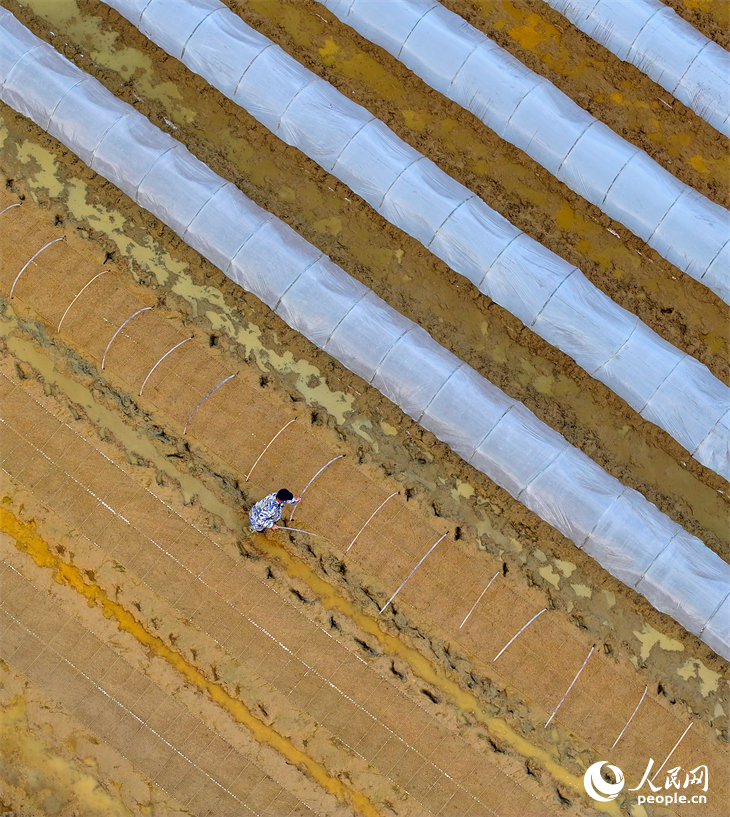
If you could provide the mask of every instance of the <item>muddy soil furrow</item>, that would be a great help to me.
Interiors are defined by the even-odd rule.
[[[132,606],[141,610],[144,606],[147,617],[152,616],[152,621],[155,627],[160,627],[159,621],[165,621],[166,615],[158,610],[149,611],[149,598],[140,593],[139,587],[127,584],[126,588],[118,597],[122,602],[128,605],[133,596],[137,601],[132,601]],[[102,567],[95,558],[88,562],[88,556],[76,556],[76,564],[81,566],[86,565],[84,568],[85,572],[93,571],[88,575],[93,575],[96,581],[100,580],[104,575],[104,571]],[[205,647],[196,641],[196,648],[192,655],[196,658],[196,652],[200,651],[201,657],[206,654]],[[218,668],[214,673],[214,676],[218,677],[218,672],[226,673],[219,659],[215,661]],[[27,409],[23,414],[27,422],[31,422]],[[76,552],[82,549],[73,545],[73,550]],[[195,606],[198,606],[200,600],[196,597]],[[165,580],[170,581],[171,577],[168,575]],[[271,711],[270,705],[267,703],[267,708]],[[174,643],[177,645],[177,635]],[[155,525],[150,522],[151,525],[154,529]],[[214,611],[213,618],[217,615]],[[516,706],[514,701],[511,706]],[[124,513],[131,513],[125,510]],[[210,660],[208,656],[205,660]],[[23,473],[20,474],[22,479]]]
[[[237,815],[245,804],[261,814],[333,814],[367,813],[461,817],[468,813],[542,817],[595,813],[581,786],[586,766],[608,756],[637,784],[650,755],[660,763],[690,722],[693,726],[672,758],[685,769],[708,762],[713,796],[707,816],[721,815],[727,795],[720,782],[728,763],[727,664],[419,427],[370,387],[314,347],[32,123],[3,106],[4,172],[0,208],[21,203],[0,217],[1,371],[2,428],[4,557],[13,571],[2,598],[25,623],[10,622],[12,694],[0,699],[5,714],[21,722],[15,735],[28,735],[17,699],[23,688],[55,709],[45,731],[34,725],[38,763],[79,760],[131,813]],[[0,0],[35,31],[295,229],[608,468],[728,559],[727,486],[566,359],[468,286],[295,150],[286,147],[101,4]],[[396,65],[382,62],[314,1],[229,3],[297,58],[387,119],[400,122],[404,137],[477,184],[492,185],[500,202],[574,257],[589,257],[599,283],[672,341],[708,358],[716,374],[728,372],[725,317],[716,300],[664,262],[649,263],[641,246],[543,178],[514,151],[484,139],[483,126],[449,108]],[[595,70],[599,60],[529,2],[466,5],[552,71]],[[248,505],[281,480],[299,492],[317,469],[337,454],[344,454],[309,491],[294,524],[325,536],[251,536],[244,530]],[[112,716],[95,686],[86,705],[73,700],[85,682],[60,670],[64,657],[90,659],[89,643],[102,658],[87,673],[171,739],[154,759],[125,714],[115,750]],[[444,531],[449,533],[382,616],[377,611],[423,553]],[[614,120],[647,124],[639,96],[626,90],[627,107]],[[591,646],[593,656],[548,729],[543,727]],[[63,234],[26,272],[8,302],[9,284],[32,252]],[[382,498],[400,490],[348,553],[348,543]],[[205,771],[189,775],[167,759],[180,747]],[[101,371],[103,348],[122,319],[149,305],[115,340]],[[239,801],[209,790],[213,771],[229,779]],[[492,658],[525,621],[548,608],[495,663]],[[246,479],[244,475],[275,432],[297,418]],[[610,747],[645,687],[643,706],[615,749]],[[111,270],[91,285],[56,329],[73,294],[103,269]],[[12,789],[14,808],[38,795],[33,783]],[[207,399],[184,434],[191,407],[231,374],[236,376]],[[605,810],[641,817],[625,793]],[[69,817],[90,793],[66,787]],[[140,386],[162,353],[193,336],[155,370],[139,397]],[[463,629],[464,614],[493,575],[498,576]],[[678,125],[657,148],[671,152]],[[172,710],[190,733],[176,733]],[[241,755],[254,761],[238,778]],[[568,42],[576,61],[559,56]],[[85,634],[75,652],[74,627]]]
[[[266,615],[266,607],[275,596],[265,588],[272,583],[265,577],[264,566],[244,563],[244,571],[238,571],[230,558],[218,558],[198,575],[199,590],[180,593],[185,580],[177,559],[191,559],[192,551],[182,548],[185,527],[182,519],[177,518],[175,533],[154,534],[174,542],[169,546],[160,546],[149,540],[141,553],[138,544],[130,548],[108,530],[111,514],[98,506],[99,518],[85,518],[72,510],[70,515],[61,499],[61,504],[53,504],[66,523],[80,525],[80,533],[90,534],[102,549],[111,551],[112,564],[91,546],[92,554],[88,553],[90,542],[63,545],[77,554],[74,563],[99,586],[116,588],[114,598],[129,610],[136,608],[134,615],[147,630],[158,632],[172,648],[184,648],[185,657],[205,671],[209,662],[213,679],[223,684],[252,709],[268,713],[276,727],[290,730],[293,722],[297,721],[296,740],[311,754],[327,742],[328,729],[335,729],[338,742],[347,747],[359,747],[359,735],[366,733],[376,719],[389,730],[391,738],[402,742],[393,728],[399,726],[379,702],[386,699],[395,707],[391,682],[382,683],[365,677],[362,659],[349,659],[348,665],[338,653],[332,640],[328,647],[328,663],[342,661],[335,674],[339,679],[335,685],[323,675],[293,656],[309,640],[316,640],[316,633],[288,604],[285,616],[287,623],[282,633],[282,614]],[[323,722],[325,728],[316,727],[307,714],[292,714],[277,696],[267,689],[266,680],[280,692],[299,702],[308,700],[297,688],[311,674],[331,687],[330,694],[342,687],[346,699],[351,702],[362,694],[362,689],[374,688],[379,682],[383,689],[370,695],[374,702],[358,712],[334,694],[334,708],[346,706],[347,719],[329,713]],[[47,435],[38,405],[26,401],[21,414],[13,420],[31,428],[26,437],[32,444],[38,429],[41,434],[37,441],[41,446],[43,436]],[[414,711],[407,716],[414,736],[425,730],[435,747],[447,738],[449,731]],[[337,740],[327,751],[329,764],[335,762],[357,782],[363,774],[354,755],[347,763],[337,757]],[[80,455],[85,465],[84,472],[74,471],[74,479],[84,479],[84,473],[90,473],[109,483],[109,477],[101,473],[101,464],[94,467],[93,448],[87,445],[88,451]],[[253,650],[247,632],[254,622],[246,616],[240,620],[238,612],[242,605],[253,613],[266,629],[259,629],[257,649]],[[415,753],[424,767],[422,775],[429,778],[443,774],[438,767],[426,762],[427,755],[403,743],[404,751]],[[127,480],[117,478],[114,491],[105,498],[115,505],[118,492],[128,493]],[[191,619],[182,623],[175,620],[175,614],[158,596],[172,604]],[[206,583],[227,573],[223,594]],[[158,550],[169,553],[175,562],[154,563]],[[378,752],[371,761],[374,767],[385,773],[384,761]],[[246,645],[239,661],[256,669],[258,676],[235,661],[242,644]],[[222,653],[209,643],[211,639],[227,650],[233,649],[233,655]],[[285,646],[277,638],[288,639],[293,650],[277,655]],[[162,531],[164,527],[147,518],[147,528]],[[134,520],[135,509],[124,506],[121,512]],[[210,639],[190,631],[192,625],[211,635]],[[446,791],[451,788],[447,778],[438,783],[438,788]],[[34,478],[25,476],[27,465],[18,478],[22,484]],[[315,712],[330,704],[328,699],[318,703]],[[369,786],[382,789],[383,784],[370,779]],[[481,752],[477,747],[471,747],[470,754],[475,757]],[[140,540],[146,539],[142,529],[136,531]],[[267,637],[271,650],[265,659],[260,659],[267,651]],[[124,573],[124,586],[119,585],[119,573]],[[400,773],[397,778],[402,785],[408,784]],[[257,573],[262,574],[256,582],[250,579]],[[204,548],[202,540],[196,548],[202,552]],[[167,637],[163,635],[170,626],[173,630]],[[92,485],[94,492],[99,490],[96,481]],[[15,397],[20,393],[17,388],[10,396]],[[44,407],[53,413],[53,404]],[[158,509],[164,512],[165,506],[160,503]],[[408,708],[405,700],[398,706]],[[68,467],[61,457],[61,467]],[[356,728],[351,723],[359,717]],[[188,656],[193,643],[192,659]],[[51,529],[62,527],[57,522]],[[399,797],[395,790],[390,796]],[[461,786],[462,794],[469,793]],[[51,520],[45,519],[44,528]],[[479,791],[470,794],[473,799]]]
[[[683,449],[657,428],[639,418],[604,387],[589,378],[568,359],[548,346],[494,304],[489,308],[486,322],[478,302],[488,303],[481,295],[472,303],[468,284],[453,285],[439,276],[438,262],[432,265],[431,275],[423,281],[424,250],[402,234],[385,243],[388,227],[379,235],[375,235],[380,220],[363,205],[354,216],[341,209],[333,218],[331,210],[319,206],[328,177],[311,163],[312,173],[323,177],[320,189],[297,171],[293,162],[301,161],[300,153],[286,149],[254,123],[249,133],[262,138],[233,148],[221,161],[207,144],[201,146],[191,126],[185,124],[186,106],[178,114],[166,109],[165,113],[178,117],[175,135],[187,142],[217,170],[233,178],[254,199],[283,217],[293,220],[288,201],[276,201],[269,191],[269,185],[280,186],[297,205],[299,212],[292,225],[410,317],[427,327],[438,339],[535,412],[620,479],[638,490],[711,546],[724,553],[723,495],[716,493],[725,482],[687,457]],[[370,279],[370,270],[387,258],[392,286],[385,291]],[[458,333],[449,316],[466,313],[469,332],[463,343],[453,345]],[[404,298],[414,293],[410,285],[401,291],[401,278],[415,278],[422,307],[415,310]],[[250,152],[244,169],[250,172],[248,179],[230,170],[230,159],[242,165],[236,149]],[[441,292],[442,315],[434,316],[430,304],[433,292]],[[351,208],[341,188],[330,192],[340,208]],[[308,222],[301,222],[301,212],[308,200],[315,203]],[[523,348],[514,348],[513,337],[530,345],[527,356]],[[221,129],[221,120],[213,116],[205,127]],[[229,125],[232,132],[240,120],[238,111]],[[157,84],[169,95],[170,83],[166,80]],[[153,103],[150,113],[159,119],[162,113]],[[215,278],[223,289],[228,285],[216,271]],[[279,165],[292,168],[279,176]],[[271,164],[263,163],[263,156],[271,156]],[[697,511],[690,512],[687,499]],[[662,488],[656,483],[662,474]],[[363,235],[362,223],[369,224]]]
[[[57,495],[49,500],[64,519],[53,522],[54,514],[39,510],[35,499],[16,490],[16,502],[22,501],[26,508],[26,515],[31,513],[42,529],[64,531],[64,545],[57,548],[63,559],[67,551],[72,554],[74,570],[79,571],[92,582],[91,587],[107,588],[106,594],[116,586],[113,594],[115,601],[133,612],[134,618],[151,632],[159,631],[161,636],[170,626],[173,630],[165,639],[178,654],[182,648],[187,661],[191,660],[205,672],[206,665],[211,661],[211,666],[206,673],[218,683],[222,683],[232,690],[235,683],[235,696],[243,696],[249,706],[254,705],[247,700],[253,694],[260,703],[256,705],[278,725],[292,720],[283,713],[281,703],[267,698],[267,694],[262,688],[261,682],[245,678],[240,671],[231,673],[230,660],[220,656],[215,649],[211,650],[205,639],[185,631],[186,627],[161,605],[145,586],[151,582],[157,585],[156,593],[174,600],[179,594],[180,598],[175,604],[178,610],[197,626],[205,626],[207,632],[215,633],[223,625],[225,645],[229,648],[229,638],[238,646],[233,648],[236,654],[242,643],[246,645],[241,658],[257,666],[264,652],[256,641],[257,648],[253,651],[239,624],[230,620],[230,616],[221,615],[221,600],[217,605],[206,598],[206,592],[181,589],[179,581],[166,567],[155,564],[155,547],[146,547],[119,539],[119,532],[109,529],[109,522],[103,519],[109,515],[100,504],[95,507],[100,516],[88,515],[88,510],[94,506],[84,501],[83,490],[78,499],[73,485],[69,484],[68,488],[58,487]],[[78,444],[72,446],[67,443],[62,447],[75,449],[70,459],[63,456],[57,460],[61,469],[71,467],[79,457],[84,465],[73,472],[73,479],[77,487],[82,487],[79,481],[85,479],[85,473],[93,479],[92,488],[100,496],[105,496],[108,502],[117,505],[119,493],[130,499],[120,507],[120,512],[130,519],[144,519],[149,530],[162,531],[155,537],[163,536],[172,540],[178,534],[172,545],[173,551],[180,558],[195,558],[194,551],[181,550],[181,535],[179,529],[172,533],[166,531],[168,525],[160,526],[150,514],[150,508],[143,512],[139,508],[145,505],[142,497],[125,487],[125,482],[116,480],[114,490],[106,494],[102,487],[104,483],[111,484],[110,477],[104,471],[108,466],[102,466],[102,459],[95,465],[92,446],[86,446],[86,452],[80,450]],[[33,448],[34,440],[40,445],[47,446],[43,441],[47,436],[52,445],[62,427],[54,433],[57,424],[48,425],[42,411],[39,416],[38,398],[48,403],[37,386],[31,392],[36,391],[36,404],[25,399],[18,401],[33,382],[26,367],[23,390],[17,388],[8,395],[8,406],[16,412],[10,419],[10,427],[22,429],[29,428],[26,438]],[[18,473],[20,482],[47,497],[49,488],[43,486],[54,481],[52,477],[39,479],[43,466],[43,458],[35,465],[29,450],[25,455],[18,453],[9,434],[4,435],[10,452],[3,462],[13,475]],[[254,604],[257,617],[264,615],[263,600],[254,588],[247,585],[243,576],[227,575],[226,584],[239,598],[234,603],[235,607],[245,598],[251,603],[251,595],[255,599]],[[271,656],[261,662],[261,666],[273,660],[273,669],[264,670],[264,677],[274,680],[274,685],[284,693],[296,680],[287,675],[280,681],[277,675],[279,663]],[[119,561],[110,565],[103,553],[65,526],[79,524],[104,550],[107,541],[112,550],[113,559]],[[203,570],[199,575],[205,588],[215,575],[217,580],[232,568],[221,563],[220,558]],[[441,744],[445,737],[441,728],[436,724],[429,728],[421,722],[422,732],[425,727],[434,747]],[[394,706],[393,698],[384,690],[372,695],[373,703],[369,706],[381,706],[384,699]],[[357,696],[365,689],[370,689],[373,685],[353,677],[351,694]],[[311,729],[300,722],[297,727],[297,734],[307,746],[308,733]],[[307,640],[306,628],[294,626],[297,644]],[[416,726],[415,712],[411,711],[408,717],[410,730]],[[263,575],[270,575],[270,570],[261,564],[256,566],[256,570]],[[344,767],[352,777],[358,778],[352,763]],[[338,683],[342,685],[357,666],[350,668]],[[54,457],[53,451],[49,450],[45,461],[47,469]],[[125,628],[140,637],[138,624]],[[264,625],[274,633],[280,625],[275,622]],[[54,408],[51,400],[52,414],[60,413],[62,418],[64,413],[60,406]],[[378,752],[373,762],[376,767],[383,763]],[[144,574],[144,585],[133,577],[135,572],[139,575]],[[387,725],[389,715],[385,714],[378,717]],[[329,763],[335,762],[333,750],[329,751]],[[508,781],[496,788],[503,794]],[[323,704],[328,705],[325,700],[312,709],[316,712]],[[320,741],[325,739],[320,729],[316,732]],[[475,746],[467,752],[471,757],[475,757]],[[427,755],[417,752],[421,764]],[[395,778],[404,786],[404,778],[400,775]],[[335,657],[330,647],[329,663]],[[204,550],[202,541],[197,544],[197,549]],[[323,723],[332,725],[330,715]],[[127,459],[134,459],[132,452],[127,452]],[[54,450],[64,441],[59,440],[54,445]],[[233,560],[224,557],[224,561],[230,565]],[[251,565],[245,565],[245,571],[251,572]],[[72,413],[67,419],[72,421],[76,414]],[[342,665],[337,671],[338,675],[344,671]],[[401,814],[406,806],[400,803]],[[310,753],[315,744],[310,741]],[[471,796],[478,794],[478,790],[473,790]],[[351,717],[344,722],[349,726]],[[435,695],[428,698],[435,702]],[[285,618],[291,619],[291,612]],[[92,438],[97,437],[92,431]]]
[[[174,599],[180,585],[168,569],[166,588],[155,579],[160,567],[151,569],[142,582],[133,575],[142,561],[138,556],[131,566],[120,544],[113,548],[113,558],[123,561],[111,566],[92,554],[77,533],[75,543],[68,532],[65,536],[65,548],[75,551],[75,563],[87,574],[92,573],[97,586],[119,583],[123,571],[125,587],[114,595],[148,631],[157,632],[189,661],[282,732],[294,732],[294,741],[313,757],[326,753],[326,763],[348,777],[354,785],[381,792],[379,797],[399,801],[399,813],[407,813],[415,807],[408,802],[412,797],[431,809],[435,797],[426,797],[429,788],[435,786],[450,797],[458,792],[477,803],[480,790],[466,780],[455,788],[439,767],[435,749],[445,741],[456,748],[460,743],[447,727],[414,709],[400,692],[394,694],[392,683],[374,676],[367,682],[356,663],[343,661],[335,671],[339,686],[352,686],[351,695],[364,696],[364,690],[374,690],[364,708],[357,706],[351,696],[337,694],[337,688],[315,671],[298,671],[302,659],[288,658],[268,633],[281,631],[282,613],[266,614],[267,603],[255,586],[264,582],[247,583],[248,565],[242,575],[230,574],[224,582],[234,591],[232,604],[239,608],[248,595],[248,606],[255,606],[255,617],[268,628],[252,638],[249,626],[243,628],[235,616],[225,615],[225,602],[212,603],[209,590],[202,590],[190,608],[189,620],[179,620],[185,606],[168,607],[157,594]],[[424,791],[423,785],[410,785],[405,769],[389,775],[403,788],[390,788],[380,775],[390,772],[386,754],[378,750],[387,740],[392,744],[390,752],[405,752],[429,782]],[[296,626],[296,613],[288,611],[285,637],[298,656],[322,648],[322,641],[311,636],[312,628]],[[398,726],[397,714],[401,710],[408,713],[410,744],[405,742],[388,725]],[[334,667],[341,659],[333,643],[328,646],[327,666]],[[489,770],[490,758],[482,758],[482,773],[488,778],[502,775],[498,769]],[[207,582],[219,569],[219,564],[201,571]],[[467,748],[475,762],[483,755],[480,746]],[[57,527],[46,512],[42,527]],[[419,730],[427,732],[431,747],[419,737]],[[514,786],[506,776],[500,788]],[[370,768],[366,770],[362,758],[369,760]],[[323,720],[318,726],[313,717]],[[308,711],[299,711],[304,703]]]
[[[724,0],[663,0],[664,3],[674,9],[677,14],[705,35],[727,49],[730,48],[730,4]]]

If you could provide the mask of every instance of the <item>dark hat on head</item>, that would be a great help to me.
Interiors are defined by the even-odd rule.
[[[286,502],[291,500],[294,498],[292,493],[287,489],[280,489],[277,493],[276,498],[281,502]]]

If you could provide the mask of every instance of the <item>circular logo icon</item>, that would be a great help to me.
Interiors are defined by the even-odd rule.
[[[613,800],[618,796],[624,785],[624,776],[622,771],[616,766],[609,764],[605,761],[598,761],[590,766],[586,771],[584,775],[584,785],[587,793],[595,800],[603,802],[608,802]],[[617,782],[614,784],[607,782],[601,775],[601,768],[605,763],[613,773]]]

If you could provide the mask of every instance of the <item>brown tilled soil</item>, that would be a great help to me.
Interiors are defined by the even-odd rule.
[[[707,37],[712,39],[725,48],[730,47],[730,4],[725,0],[667,0],[666,4],[672,7],[681,17],[700,31]]]
[[[35,125],[3,105],[4,173],[1,224],[0,290],[4,311],[0,376],[4,481],[2,513],[3,808],[21,814],[309,814],[574,815],[594,813],[581,784],[587,765],[608,758],[637,786],[650,756],[658,767],[691,723],[669,766],[710,767],[707,815],[723,814],[727,760],[726,663],[421,429],[379,394],[313,347]],[[669,438],[379,216],[339,183],[153,46],[113,11],[96,3],[4,1],[22,21],[279,217],[620,478],[727,559],[727,485]],[[584,270],[596,284],[723,378],[728,371],[725,311],[720,301],[592,208],[313,2],[230,4],[244,19],[367,108],[523,229]],[[727,194],[727,145],[713,131],[643,78],[538,3],[462,3],[453,7],[697,189],[724,204]],[[245,509],[283,483],[297,493],[336,456],[310,488],[291,525],[317,534],[250,535]],[[612,814],[697,813],[697,806],[641,811],[631,793],[606,807]],[[425,552],[447,534],[382,615],[378,612]],[[544,727],[587,656],[585,668],[548,728]],[[27,268],[8,297],[17,273],[37,250],[60,236]],[[498,652],[537,613],[538,617],[496,661]],[[612,746],[646,689],[646,697],[628,729]],[[296,417],[251,471],[268,441]],[[389,497],[387,504],[349,547],[372,512]]]

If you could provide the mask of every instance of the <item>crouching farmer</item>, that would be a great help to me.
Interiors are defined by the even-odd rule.
[[[249,513],[252,532],[259,532],[269,529],[278,530],[277,523],[282,515],[284,504],[294,504],[300,501],[301,497],[295,498],[289,490],[282,489],[266,496],[254,504]]]

